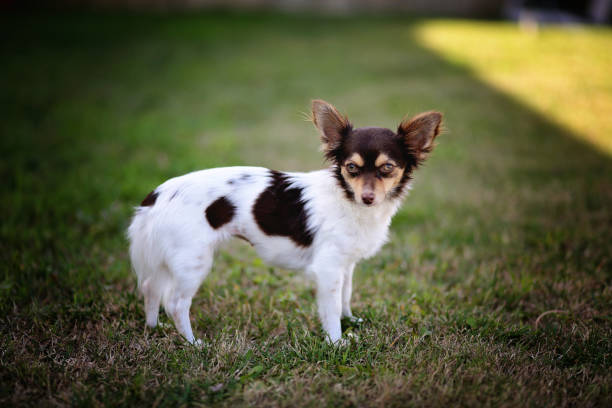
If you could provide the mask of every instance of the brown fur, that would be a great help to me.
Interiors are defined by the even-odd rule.
[[[343,137],[353,128],[346,116],[339,113],[337,109],[330,104],[321,100],[312,100],[312,119],[315,126],[319,131],[323,145],[323,149],[326,155],[338,147],[342,142]]]
[[[346,117],[340,114],[336,108],[324,101],[316,100],[312,104],[312,119],[321,136],[324,151],[327,158],[337,166],[335,175],[347,198],[370,205],[379,203],[385,199],[393,199],[401,196],[405,186],[411,178],[412,171],[418,167],[432,150],[435,137],[439,134],[442,115],[437,112],[426,112],[401,122],[396,133],[388,129],[376,127],[359,128],[354,129]],[[391,171],[384,169],[387,163],[393,166]],[[349,165],[357,166],[351,171],[347,170]]]
[[[287,175],[283,173],[275,171],[270,171],[270,183],[266,189],[261,193],[255,202],[252,209],[255,220],[262,231],[266,234],[271,236],[276,235],[289,237],[297,246],[307,247],[311,245],[313,240],[313,234],[307,227],[307,220],[308,214],[304,207],[304,203],[302,197],[302,189],[296,187],[292,187]]]
[[[225,197],[221,197],[216,200],[206,209],[205,214],[207,219],[209,223],[214,229],[218,229],[225,224],[231,221],[235,214],[235,206]]]
[[[158,196],[158,193],[155,191],[151,191],[143,200],[140,205],[142,207],[149,206],[153,206],[155,203]]]
[[[398,128],[398,134],[404,137],[406,144],[416,155],[419,162],[423,161],[432,150],[434,146],[434,141],[436,137],[440,132],[440,128],[442,116],[439,112],[431,111],[419,114],[408,120],[404,119],[400,124]]]
[[[402,178],[404,172],[403,168],[397,166],[395,162],[389,159],[387,155],[381,152],[375,162],[375,166],[379,168],[385,164],[390,163],[394,165],[393,171],[383,177],[377,176],[371,172],[356,176],[352,176],[346,168],[346,165],[352,162],[360,167],[364,167],[364,161],[358,153],[355,153],[343,164],[341,172],[348,185],[350,186],[356,197],[362,197],[363,194],[373,192],[376,198],[374,202],[378,202],[392,192],[394,188],[398,186]]]
[[[355,153],[344,163],[347,164],[348,162],[352,162],[355,164],[360,167],[364,166],[365,163],[363,158],[362,157],[359,153]]]

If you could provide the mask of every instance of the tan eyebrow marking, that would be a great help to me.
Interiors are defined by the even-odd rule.
[[[385,153],[380,153],[375,162],[375,166],[378,167],[379,167],[388,162],[389,163],[393,164],[395,166],[397,165],[394,161],[389,158]]]
[[[364,161],[360,154],[356,153],[352,153],[354,154],[347,160],[347,162],[351,162],[351,161],[357,165],[357,166],[361,167],[364,165]]]

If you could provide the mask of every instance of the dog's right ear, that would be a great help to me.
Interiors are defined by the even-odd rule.
[[[414,155],[417,160],[418,164],[422,163],[434,147],[434,141],[440,132],[442,117],[441,113],[434,111],[430,111],[419,114],[412,118],[403,120],[398,127],[398,134],[404,139],[406,147]]]
[[[336,108],[330,104],[322,100],[312,100],[312,119],[315,126],[319,131],[322,143],[322,148],[328,158],[332,159],[334,151],[341,145],[343,140],[348,134],[352,128],[352,126],[346,117],[338,112]]]

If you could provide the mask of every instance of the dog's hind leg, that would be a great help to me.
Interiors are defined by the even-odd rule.
[[[191,254],[181,254],[185,256],[176,257],[181,261],[176,262],[171,266],[174,283],[173,291],[172,291],[165,307],[169,314],[172,318],[178,331],[189,343],[196,344],[201,342],[195,338],[192,330],[189,313],[192,300],[198,289],[201,283],[207,275],[212,265],[214,251],[211,249],[195,257]],[[185,262],[184,259],[193,259],[195,262]]]
[[[152,327],[156,327],[158,320],[160,301],[161,303],[161,293],[157,287],[156,288],[153,282],[153,278],[147,278],[142,285],[142,291],[144,298],[144,305],[145,310],[146,322],[147,326]]]
[[[179,332],[189,343],[196,344],[197,342],[193,333],[190,321],[189,311],[191,306],[192,298],[187,296],[186,296],[173,299],[171,315],[174,321],[176,327]]]

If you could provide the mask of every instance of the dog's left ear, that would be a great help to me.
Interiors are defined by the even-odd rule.
[[[322,143],[323,150],[328,158],[332,159],[333,151],[341,145],[343,140],[351,130],[352,126],[346,117],[338,112],[334,106],[322,100],[312,100],[312,119],[315,126],[319,131]]]
[[[419,114],[410,119],[406,119],[401,122],[398,128],[398,134],[403,137],[407,148],[416,156],[418,162],[422,162],[432,150],[434,145],[434,140],[439,133],[442,119],[442,114],[435,111],[430,111]]]

